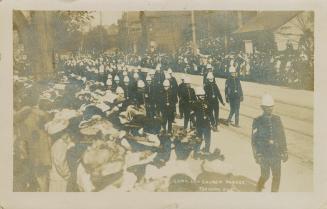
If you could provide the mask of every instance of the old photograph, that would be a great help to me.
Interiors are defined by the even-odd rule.
[[[314,122],[314,23],[315,13],[311,11],[226,10],[134,11],[72,11],[12,10],[13,60],[13,192],[251,192],[312,192],[314,188],[314,142],[313,138]]]

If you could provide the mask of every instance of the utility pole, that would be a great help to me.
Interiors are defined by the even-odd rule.
[[[193,46],[193,54],[196,55],[197,51],[196,36],[196,32],[195,19],[194,10],[191,11],[191,16],[192,30]]]
[[[228,47],[228,41],[227,32],[229,27],[227,19],[228,15],[228,11],[226,11],[222,14],[224,14],[224,39],[225,53],[229,52],[228,51],[227,49]]]
[[[102,11],[99,11],[99,18],[100,32],[100,44],[101,42],[100,50],[101,54],[104,50],[104,44],[103,35],[103,31],[102,22],[103,24],[102,19]]]
[[[100,25],[101,27],[102,25],[102,11],[99,11],[100,19],[99,17]]]

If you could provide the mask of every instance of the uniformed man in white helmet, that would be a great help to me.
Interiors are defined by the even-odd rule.
[[[284,129],[280,117],[274,114],[272,114],[274,105],[274,101],[271,95],[265,93],[262,98],[261,107],[263,111],[262,115],[254,119],[252,126],[252,147],[255,160],[260,165],[261,169],[261,175],[259,180],[257,184],[257,191],[262,191],[266,182],[269,178],[271,169],[272,175],[272,179],[271,192],[278,192],[279,190],[281,171],[281,161],[285,162],[288,160],[288,156],[286,139]]]
[[[112,92],[112,84],[113,84],[111,79],[108,79],[106,83],[107,89],[107,90],[111,90]]]
[[[156,85],[161,87],[163,82],[165,79],[165,74],[163,70],[162,70],[160,65],[157,65],[156,70],[154,76],[154,81]]]
[[[211,115],[210,120],[211,120],[211,124],[213,128],[214,131],[218,131],[219,119],[219,102],[223,105],[225,106],[223,99],[218,86],[216,82],[214,81],[214,77],[212,72],[209,72],[207,75],[207,79],[208,81],[204,87],[204,89],[206,93],[206,97],[208,102]]]
[[[203,85],[204,85],[208,82],[207,77],[208,73],[211,73],[209,72],[213,73],[213,66],[211,64],[207,64],[206,67],[205,71],[203,73]],[[215,77],[214,80],[215,82]]]
[[[196,101],[196,97],[194,89],[191,86],[190,78],[188,77],[186,77],[184,81],[185,85],[181,90],[180,94],[180,98],[179,102],[181,105],[184,116],[184,130],[186,130],[190,121],[190,117],[191,111],[195,101]]]
[[[145,89],[145,84],[143,80],[138,80],[137,85],[137,89],[135,97],[135,101],[137,106],[140,107],[142,104],[145,108],[145,99],[146,101],[145,94],[146,94]]]
[[[139,64],[137,67],[136,73],[137,72],[139,76],[139,79],[143,80],[144,82],[146,78],[145,76],[145,72],[142,72],[142,68]]]
[[[179,99],[179,117],[181,120],[184,116],[184,103],[181,99],[181,94],[183,90],[186,86],[185,81],[186,76],[187,75],[183,74],[182,73],[181,82],[178,86],[178,91],[177,91]]]
[[[132,97],[131,83],[130,80],[128,76],[124,76],[122,88],[123,88],[125,93],[125,98],[128,100],[134,99]]]
[[[149,75],[153,82],[155,73],[153,70],[150,70],[147,74]]]
[[[243,92],[240,80],[237,74],[235,67],[232,67],[228,70],[230,70],[230,76],[226,79],[225,86],[225,94],[226,102],[231,104],[230,105],[230,112],[227,121],[228,126],[231,122],[232,117],[235,115],[235,127],[239,127],[239,116],[240,104],[243,100]]]
[[[169,80],[171,87],[174,97],[175,105],[173,106],[174,110],[174,115],[176,115],[176,106],[178,102],[178,84],[176,79],[173,75],[173,72],[171,68],[168,68],[167,73],[167,78],[165,79]]]
[[[161,101],[160,103],[162,116],[162,126],[164,131],[166,132],[167,130],[168,129],[168,133],[172,133],[172,123],[174,120],[174,110],[173,106],[176,104],[175,101],[173,93],[171,89],[169,80],[164,80],[163,85],[163,89],[160,95]]]
[[[210,152],[211,137],[211,133],[210,114],[209,107],[207,101],[205,97],[205,92],[203,88],[202,87],[198,87],[195,89],[195,93],[197,97],[197,99],[194,104],[193,107],[195,114],[195,124],[198,141],[195,146],[194,153],[194,158],[196,159],[200,157],[201,157],[200,149],[203,139],[205,143],[204,153],[204,156],[208,156]]]
[[[114,82],[112,86],[114,92],[115,90],[116,92],[117,87],[120,86],[121,86],[121,82],[119,77],[117,74],[114,78]]]
[[[148,118],[154,119],[156,116],[156,98],[158,98],[158,95],[156,95],[155,86],[149,74],[146,78],[147,86],[146,84],[145,95],[146,113]]]

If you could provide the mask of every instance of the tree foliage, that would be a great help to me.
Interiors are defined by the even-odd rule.
[[[85,31],[85,26],[89,24],[93,17],[92,12],[80,11],[58,11],[53,14],[52,22],[51,22],[53,30],[53,36],[55,44],[54,45],[57,50],[62,50],[75,51],[81,48],[84,29]]]
[[[84,46],[87,51],[94,52],[102,52],[106,50],[110,47],[110,38],[108,33],[106,29],[102,26],[97,26],[88,32],[85,37],[84,44],[86,46]]]

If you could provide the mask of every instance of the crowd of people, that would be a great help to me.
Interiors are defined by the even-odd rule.
[[[190,78],[185,73],[181,79],[175,79],[173,70],[169,67],[165,69],[160,63],[153,69],[125,64],[135,64],[142,59],[135,56],[126,56],[117,53],[113,54],[63,56],[57,58],[57,74],[50,80],[36,81],[30,76],[14,75],[14,191],[80,191],[132,191],[137,190],[148,191],[147,184],[153,184],[151,191],[168,191],[170,179],[154,178],[153,174],[162,175],[162,167],[177,166],[169,163],[173,151],[177,160],[191,159],[207,162],[225,159],[219,149],[211,146],[211,132],[217,132],[220,123],[219,110],[220,104],[230,103],[230,113],[225,123],[239,128],[239,111],[243,96],[242,86],[237,70],[236,60],[231,59],[225,86],[225,91],[223,95],[215,82],[214,67],[209,63],[202,69],[203,85],[193,88]],[[276,124],[281,128],[279,118],[272,118],[277,121],[255,129],[268,129],[261,132],[269,131]],[[264,183],[268,180],[265,172],[258,184],[258,191],[262,190]],[[262,143],[259,139],[256,160],[261,162]],[[285,136],[282,135],[283,153],[286,152]],[[274,191],[278,190],[279,180],[274,179]],[[278,157],[282,153],[277,149]],[[175,169],[168,168],[169,173]],[[128,62],[133,58],[135,63]],[[205,169],[205,164],[200,167]],[[275,140],[280,140],[277,136]]]
[[[207,64],[212,64],[214,75],[220,77],[227,77],[229,73],[229,69],[232,64],[231,61],[236,61],[236,68],[241,80],[275,85],[286,86],[294,88],[312,90],[314,74],[313,69],[313,63],[307,55],[299,50],[294,50],[291,45],[284,52],[261,52],[255,49],[254,54],[248,54],[237,50],[236,47],[230,47],[228,51],[225,50],[224,42],[224,38],[199,39],[198,50],[195,54],[193,50],[192,42],[188,42],[179,48],[174,56],[160,53],[158,51],[141,56],[134,54],[128,57],[126,61],[132,64],[150,68],[155,68],[159,62],[165,70],[171,67],[174,72],[183,72],[191,74],[203,74]]]
[[[14,120],[15,135],[14,150],[14,191],[99,191],[110,188],[118,188],[124,191],[130,191],[145,178],[142,169],[152,167],[159,168],[165,165],[169,159],[173,146],[178,160],[190,158],[212,160],[222,160],[223,156],[218,149],[212,150],[210,146],[211,138],[211,130],[217,131],[219,120],[219,101],[225,105],[218,87],[214,80],[212,69],[208,69],[204,87],[191,88],[190,78],[186,76],[182,78],[182,82],[178,83],[171,69],[163,70],[159,64],[155,71],[133,66],[125,65],[124,60],[114,56],[102,55],[96,58],[88,54],[58,59],[58,75],[49,81],[35,81],[29,77],[23,77],[15,75]],[[239,80],[226,92],[231,104],[234,96],[242,89]],[[119,183],[122,178],[136,180],[126,186]],[[180,127],[175,120],[184,118]],[[201,149],[202,140],[204,149]]]

